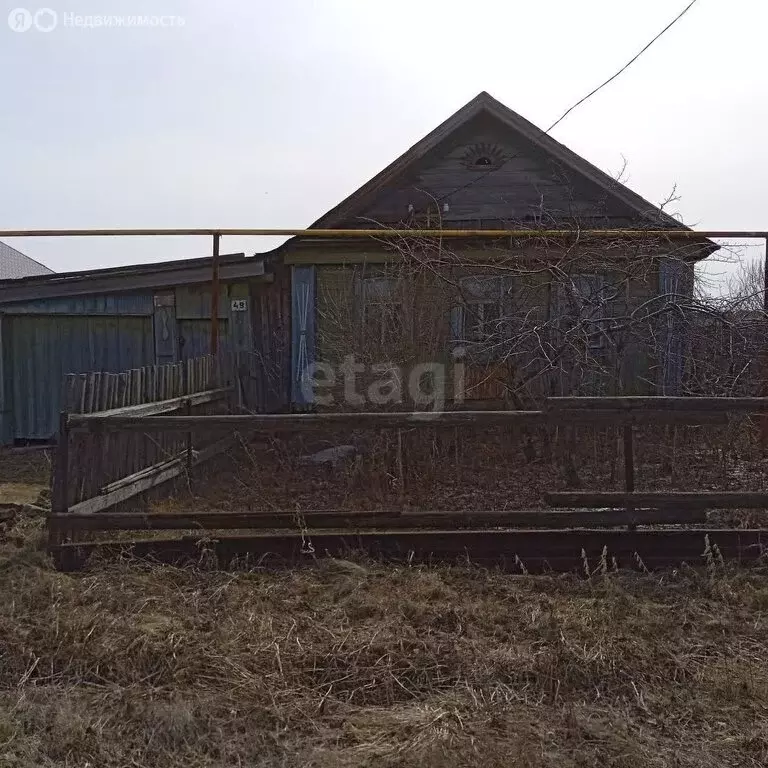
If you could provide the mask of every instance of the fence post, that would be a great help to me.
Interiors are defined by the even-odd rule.
[[[623,426],[623,442],[624,464],[625,486],[625,492],[629,494],[633,493],[635,489],[634,462],[633,426],[630,424]],[[634,512],[634,506],[631,501],[627,498],[626,509],[628,517],[632,516]],[[630,524],[630,529],[634,529],[634,524]]]
[[[405,502],[406,480],[406,467],[404,434],[402,429],[397,429],[397,453],[396,457],[400,502],[401,508]]]
[[[186,437],[186,466],[188,475],[191,471],[193,462],[193,435],[192,431],[188,431]],[[186,400],[186,407],[185,412],[188,416],[192,414],[191,400]]]
[[[59,421],[59,434],[54,466],[54,472],[51,505],[51,510],[48,521],[48,545],[49,551],[62,543],[62,522],[52,520],[51,515],[65,515],[68,509],[69,501],[69,480],[70,474],[69,457],[70,429],[67,411],[61,411]]]
[[[768,320],[768,233],[766,233],[764,245],[765,247],[763,278],[763,305],[764,321]],[[768,449],[768,415],[762,414],[760,418],[760,441],[762,454],[765,455]],[[768,395],[768,349],[763,348],[762,352],[763,358],[762,374],[763,378],[758,394],[763,396]]]
[[[218,355],[218,349],[219,341],[218,337],[219,329],[219,296],[220,286],[219,265],[220,233],[213,233],[213,240],[212,266],[211,279],[211,328],[210,351],[214,358]]]

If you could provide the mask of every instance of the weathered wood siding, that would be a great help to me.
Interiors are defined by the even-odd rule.
[[[290,379],[291,357],[290,331],[291,327],[290,298],[290,268],[276,262],[273,266],[274,281],[270,283],[264,282],[254,282],[251,287],[253,358],[247,374],[249,379],[249,390],[256,390],[247,406],[252,410],[277,411],[286,409],[290,402]]]
[[[655,392],[661,376],[659,351],[650,332],[617,332],[614,344],[585,357],[559,351],[551,327],[563,310],[557,301],[561,285],[545,270],[534,270],[530,274],[513,276],[503,310],[510,337],[524,327],[520,344],[507,344],[499,354],[483,352],[465,344],[465,399],[509,400],[518,407],[528,407],[543,396],[570,394],[649,394]],[[398,270],[378,264],[318,265],[317,270],[317,360],[327,363],[335,370],[336,386],[323,392],[332,394],[336,403],[343,400],[343,374],[339,368],[345,356],[352,355],[367,368],[358,378],[361,393],[375,377],[370,366],[389,362],[401,368],[406,382],[409,370],[421,362],[444,363],[450,381],[457,335],[452,327],[456,307],[461,301],[458,284],[479,272],[468,265],[414,274],[400,273],[403,283],[393,301],[398,305],[398,321],[402,326],[402,339],[386,344],[371,338],[362,313],[361,284],[364,278],[388,275],[397,280]],[[658,264],[653,262],[628,275],[626,269],[607,269],[601,274],[609,285],[620,286],[608,309],[610,317],[623,318],[644,307],[652,312],[659,289]],[[548,371],[540,344],[547,345],[555,363]],[[485,264],[481,275],[506,274]],[[534,338],[529,329],[541,326],[540,338]]]
[[[481,114],[424,157],[407,180],[391,189],[381,192],[362,215],[344,226],[360,226],[362,222],[379,222],[391,225],[409,220],[409,205],[413,205],[415,214],[422,216],[429,210],[442,218],[442,223],[523,222],[540,222],[545,223],[582,221],[610,226],[628,225],[639,218],[637,214],[591,181],[564,168],[555,160],[546,156],[522,137],[514,137],[490,117]],[[474,159],[485,151],[498,166],[474,166]],[[448,211],[443,211],[444,202],[449,205]]]

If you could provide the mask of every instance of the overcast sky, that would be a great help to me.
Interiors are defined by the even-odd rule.
[[[370,0],[123,0],[44,0],[59,18],[53,31],[14,31],[4,22],[19,1],[8,3],[0,21],[0,173],[0,228],[175,227],[304,227],[324,213],[483,89],[542,128],[625,63],[686,5],[688,0],[539,0],[535,3],[512,0],[389,0],[377,3]],[[627,157],[630,187],[654,203],[663,200],[677,183],[678,209],[687,224],[698,227],[768,229],[768,99],[768,59],[765,52],[768,4],[754,0],[702,0],[624,75],[563,121],[551,135],[603,169],[614,174]],[[207,239],[11,239],[9,243],[59,272],[209,254]],[[184,26],[87,28],[72,26],[72,15],[182,16]],[[258,239],[223,238],[223,252],[267,250],[273,243]],[[52,26],[51,14],[42,14],[40,26]]]

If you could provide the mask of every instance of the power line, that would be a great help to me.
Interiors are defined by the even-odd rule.
[[[549,133],[573,111],[621,75],[634,63],[655,43],[670,29],[687,14],[690,9],[699,1],[697,0],[692,0],[686,8],[682,11],[624,66],[608,79],[573,105],[560,116],[544,133]]]
[[[573,111],[617,78],[635,62],[656,42],[670,29],[695,5],[698,0],[692,0],[689,4],[658,34],[624,66],[607,80],[573,105],[567,110],[548,128],[541,133],[547,135]],[[477,183],[498,170],[498,166],[486,172],[439,198],[440,202]],[[519,158],[519,153],[508,159]]]

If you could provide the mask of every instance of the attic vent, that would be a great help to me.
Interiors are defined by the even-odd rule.
[[[503,149],[496,145],[488,143],[478,143],[467,148],[462,158],[462,162],[466,167],[477,170],[491,170],[500,167],[505,161]]]

